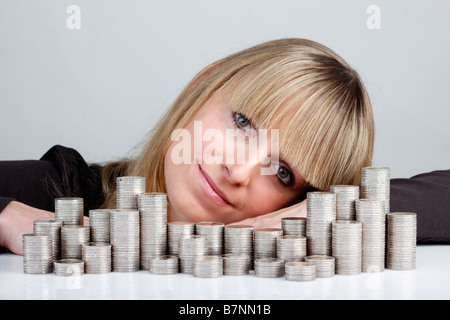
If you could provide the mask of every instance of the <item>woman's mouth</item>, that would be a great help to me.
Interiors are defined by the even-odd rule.
[[[215,185],[213,181],[208,175],[205,171],[204,172],[199,164],[199,180],[200,186],[203,191],[208,198],[214,203],[219,206],[230,206],[232,205],[229,201],[224,193]]]

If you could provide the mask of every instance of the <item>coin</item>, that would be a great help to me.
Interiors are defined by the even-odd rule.
[[[202,235],[206,237],[207,251],[207,255],[222,255],[223,251],[224,224],[224,223],[220,222],[210,221],[200,222],[196,223],[195,227],[195,231],[197,235]]]
[[[293,262],[286,262],[285,267],[285,279],[289,281],[311,281],[316,279],[316,265],[308,262],[297,262],[291,261]]]
[[[93,209],[89,211],[89,222],[91,237],[91,242],[103,242],[110,243],[110,209]]]
[[[137,176],[125,176],[116,178],[116,209],[138,209],[138,194],[145,193],[145,178]]]
[[[335,259],[336,269],[336,274],[353,275],[361,273],[362,263],[362,222],[345,220],[337,220],[332,222],[332,255]]]
[[[246,254],[232,253],[222,255],[223,261],[223,271],[224,275],[233,275],[231,276],[245,275],[249,274],[251,266],[251,257]]]
[[[207,250],[206,239],[204,236],[196,235],[191,235],[189,236],[181,237],[179,240],[179,265],[181,273],[187,273],[192,274],[194,267],[194,262],[195,258],[199,256],[203,256],[207,255]]]
[[[355,200],[360,199],[360,190],[359,186],[353,185],[335,185],[331,186],[331,192],[336,193],[336,220],[355,220],[356,214],[355,204]]]
[[[223,276],[223,258],[219,256],[211,255],[204,256],[199,256],[195,257],[194,261],[193,272],[194,277],[205,278],[214,278]]]
[[[87,244],[90,240],[90,226],[74,225],[63,225],[61,228],[61,259],[82,259],[82,244]]]
[[[305,217],[285,217],[281,219],[281,224],[283,232],[283,235],[287,235],[302,236],[306,237],[306,226],[307,218]]]
[[[62,221],[51,220],[47,219],[40,220],[33,220],[33,233],[45,233],[50,235],[51,237],[52,246],[53,260],[57,260],[60,258],[61,244],[61,233]]]
[[[265,258],[276,258],[277,254],[277,237],[282,235],[282,229],[278,228],[263,228],[261,229],[254,229],[254,247],[253,245],[254,253],[254,260]]]
[[[279,259],[275,258],[260,258],[254,260],[254,269],[256,277],[273,278],[280,277],[284,276],[284,260]]]
[[[96,274],[109,273],[112,269],[112,261],[111,256],[112,252],[112,248],[111,244],[102,242],[90,242],[82,245],[82,259],[85,263],[85,273]]]
[[[194,235],[195,231],[195,223],[190,222],[176,221],[168,222],[167,226],[168,238],[168,247],[169,255],[174,255],[179,256],[179,239],[188,236]]]
[[[149,263],[149,273],[154,274],[163,275],[174,274],[178,273],[179,269],[179,264],[178,257],[174,255],[163,255],[161,256],[155,256],[150,258]]]
[[[304,259],[306,255],[306,237],[290,235],[277,236],[277,258],[286,261],[284,262],[295,261],[300,261]]]
[[[390,168],[386,167],[362,167],[361,182],[361,198],[364,199],[380,200],[384,201],[385,213],[390,213]]]
[[[63,222],[63,225],[83,225],[84,221],[83,219],[84,215],[84,205],[83,198],[75,197],[63,197],[54,199],[55,207],[55,220]]]
[[[320,278],[331,277],[335,275],[335,258],[331,256],[319,255],[314,255],[310,256],[306,256],[305,261],[315,265],[316,266],[315,273],[317,278]]]
[[[62,260],[58,260],[54,261],[53,265],[54,273],[57,276],[79,276],[84,274],[84,261],[79,259],[60,259]]]
[[[28,234],[24,234],[22,237],[23,255],[23,269],[24,273],[29,274],[40,274],[51,273],[53,266],[53,262],[52,239],[50,235],[46,233],[32,233]]]
[[[393,212],[388,214],[387,215],[387,239],[386,262],[386,268],[393,270],[414,270],[416,266],[417,217],[415,212]]]

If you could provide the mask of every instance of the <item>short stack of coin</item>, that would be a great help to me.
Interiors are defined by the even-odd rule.
[[[178,257],[174,255],[161,255],[163,256],[159,256],[151,257],[149,261],[149,273],[161,275],[174,274],[178,273],[179,269],[179,264]]]
[[[362,260],[362,223],[358,221],[341,220],[337,220],[332,222],[332,255],[335,259],[336,269],[336,274],[349,275],[361,274]]]
[[[330,187],[332,192],[336,194],[336,220],[355,220],[356,216],[355,201],[360,198],[360,190],[359,186],[353,185],[334,185]]]
[[[329,192],[307,192],[307,224],[306,228],[307,248],[308,255],[331,255],[331,225],[332,221],[336,220],[336,194]]]
[[[168,242],[168,251],[169,255],[174,255],[179,256],[179,243],[180,238],[187,237],[195,234],[195,223],[189,222],[177,221],[167,222]]]
[[[361,199],[365,199],[380,200],[384,201],[386,214],[390,212],[390,168],[386,167],[363,167],[361,174]]]
[[[225,254],[221,257],[223,257],[223,271],[224,275],[238,276],[241,275],[248,275],[250,271],[251,265],[251,257],[246,254],[229,254]]]
[[[219,256],[213,255],[208,255],[204,256],[199,256],[195,257],[194,261],[193,272],[194,277],[205,278],[214,278],[223,276],[223,258]]]
[[[98,274],[107,273],[111,272],[112,268],[112,263],[111,258],[112,248],[111,244],[102,242],[90,242],[82,245],[82,259],[85,263],[85,273],[94,274]]]
[[[116,180],[116,190],[117,194],[116,201],[116,209],[138,209],[138,194],[145,193],[145,178],[136,176],[125,176],[123,177],[118,177]]]
[[[139,211],[132,209],[112,209],[110,215],[110,242],[112,246],[112,263],[113,271],[120,272],[134,272],[139,270],[140,266],[140,239],[139,216]]]
[[[91,242],[103,242],[110,243],[110,209],[94,209],[89,211],[89,222],[91,234]]]
[[[55,220],[63,222],[63,225],[83,225],[84,223],[83,219],[84,215],[84,205],[83,198],[73,197],[64,197],[60,198],[55,198]]]
[[[90,226],[74,225],[63,225],[61,228],[61,259],[82,259],[82,245],[90,242]]]
[[[276,258],[277,254],[277,237],[282,236],[282,229],[276,228],[265,228],[261,229],[254,229],[254,247],[253,245],[254,252],[254,260],[265,258]]]
[[[199,256],[203,256],[207,255],[207,251],[206,238],[203,236],[196,235],[193,235],[180,238],[179,249],[179,265],[181,273],[185,273],[192,274],[194,267],[194,262],[195,258]]]
[[[283,231],[283,235],[288,235],[301,236],[306,237],[306,226],[307,218],[305,217],[285,217],[281,219],[281,227]]]
[[[196,234],[199,235],[205,236],[207,245],[207,255],[222,255],[223,251],[223,245],[224,223],[221,222],[209,221],[202,222],[196,223],[195,230]]]
[[[84,274],[84,268],[85,264],[83,260],[77,259],[60,259],[62,260],[58,260],[54,261],[53,265],[54,273],[57,276],[79,276]]]
[[[138,206],[140,214],[140,247],[141,251],[140,256],[140,268],[145,270],[149,269],[150,258],[157,256],[165,255],[167,248],[167,195],[164,193],[143,193],[138,195]]]
[[[416,252],[417,222],[416,213],[410,212],[393,212],[388,214],[387,215],[387,243],[386,268],[393,270],[414,270],[416,267]]]
[[[385,219],[385,206],[384,201],[378,200],[360,199],[356,201],[356,216],[357,220],[363,223],[362,230],[362,272],[380,272],[384,270],[385,264],[385,232],[386,228]]]
[[[306,254],[306,237],[290,235],[285,235],[277,237],[277,258],[286,261],[284,262],[295,261],[301,261],[305,258]]]
[[[291,281],[311,281],[316,279],[316,265],[308,262],[287,262],[285,265],[285,276],[286,280]]]
[[[50,235],[46,233],[32,233],[28,234],[24,234],[22,238],[23,252],[23,267],[24,273],[29,274],[43,274],[52,272],[53,265],[53,261],[52,240]]]
[[[331,256],[319,255],[314,255],[312,256],[308,256],[305,258],[305,262],[308,262],[315,265],[316,267],[316,277],[318,278],[322,278],[331,277],[335,275],[335,258]]]
[[[224,229],[224,253],[227,254],[246,255],[252,262],[253,258],[253,237],[254,227],[250,225],[227,225]]]
[[[262,258],[258,259],[255,259],[254,264],[255,277],[273,278],[285,276],[284,275],[285,270],[284,265],[285,261],[280,259],[274,258]]]
[[[33,233],[45,233],[51,235],[52,247],[53,259],[57,261],[60,257],[61,243],[61,233],[62,221],[44,219],[42,220],[34,220],[33,225]]]

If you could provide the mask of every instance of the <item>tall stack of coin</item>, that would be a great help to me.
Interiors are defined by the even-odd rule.
[[[110,240],[112,247],[112,263],[113,271],[120,272],[131,272],[138,271],[140,266],[140,238],[139,215],[139,211],[132,209],[112,209],[110,215]]]
[[[387,215],[387,243],[386,268],[394,270],[414,270],[416,267],[416,252],[417,222],[416,213],[410,212],[393,212],[388,214]]]
[[[331,192],[307,192],[307,224],[306,228],[307,244],[307,249],[308,255],[331,255],[331,225],[332,221],[336,220],[336,194]]]
[[[89,222],[91,234],[91,242],[103,242],[110,243],[110,209],[94,209],[89,211]]]
[[[83,198],[75,197],[64,197],[60,198],[55,198],[55,220],[63,222],[63,225],[83,225],[84,223],[83,219],[84,213],[84,205]]]
[[[202,235],[206,237],[207,249],[207,255],[222,255],[223,251],[223,245],[224,223],[220,222],[208,221],[196,223],[195,229],[196,235]]]
[[[250,225],[227,225],[224,229],[224,254],[236,254],[238,255],[243,254],[249,257],[251,262],[253,259],[253,237],[254,227]]]
[[[380,200],[360,199],[356,201],[356,216],[357,220],[363,223],[362,240],[362,272],[380,272],[384,270],[385,262],[385,232],[386,228],[385,221],[385,206],[384,201]]]
[[[255,259],[254,264],[255,277],[273,278],[285,276],[284,275],[285,270],[284,265],[285,261],[280,259],[274,258],[258,258],[260,259]]]
[[[165,275],[170,274],[174,274],[178,273],[179,267],[178,257],[173,255],[163,255],[161,256],[157,256],[150,258],[149,265],[149,273],[154,274]]]
[[[231,275],[236,276],[249,274],[251,266],[251,258],[246,254],[231,253],[229,254],[225,254],[221,257],[223,257],[223,271],[224,275]]]
[[[316,265],[308,262],[287,262],[285,265],[285,276],[286,280],[291,281],[311,281],[316,279]]]
[[[285,235],[277,237],[277,258],[286,261],[284,262],[293,261],[300,261],[304,259],[306,255],[306,237],[290,235]]]
[[[194,277],[205,278],[214,278],[223,276],[223,258],[219,256],[213,255],[208,255],[204,256],[199,256],[195,257],[194,261],[193,272]]]
[[[90,242],[82,245],[82,259],[85,263],[85,273],[96,274],[107,273],[111,272],[112,267],[111,256],[112,248],[111,244],[102,242]]]
[[[308,262],[315,265],[316,267],[316,277],[319,278],[331,277],[335,275],[335,258],[331,256],[318,255],[314,255],[312,256],[308,256],[305,258],[305,262]]]
[[[179,256],[179,242],[180,238],[187,237],[195,234],[195,223],[189,222],[177,221],[167,222],[168,232],[168,247],[169,255],[174,255]]]
[[[141,251],[140,256],[140,268],[145,270],[149,269],[150,258],[157,256],[165,255],[167,248],[167,195],[164,193],[143,193],[138,195],[138,206],[140,214],[140,247]]]
[[[261,229],[254,229],[254,260],[258,259],[267,258],[276,258],[277,254],[277,237],[282,236],[282,229],[276,228],[265,228]]]
[[[83,260],[79,259],[60,259],[62,260],[58,260],[54,261],[53,265],[54,273],[57,276],[79,276],[84,274],[84,266],[85,264]]]
[[[362,260],[362,223],[358,221],[341,220],[337,220],[332,222],[332,255],[335,259],[336,269],[336,274],[351,275],[361,274]]]
[[[331,186],[331,192],[336,193],[336,220],[355,220],[356,215],[355,204],[355,200],[360,199],[360,190],[359,186],[353,185],[335,185]]]
[[[137,195],[145,192],[145,178],[136,176],[126,176],[122,177],[118,177],[116,180],[116,190],[117,194],[116,201],[116,209],[138,209],[138,200]]]
[[[90,240],[90,226],[74,225],[63,225],[61,228],[61,259],[82,259],[82,244],[87,244]]]
[[[195,258],[199,256],[205,256],[207,253],[206,237],[202,236],[196,235],[193,235],[180,238],[179,249],[179,262],[180,272],[193,274],[194,262]]]
[[[53,264],[53,260],[52,243],[51,236],[46,233],[32,233],[28,234],[24,234],[22,238],[23,254],[23,267],[24,273],[29,274],[43,274],[52,272]]]
[[[390,168],[386,167],[362,167],[361,184],[361,198],[364,199],[380,200],[384,201],[385,207],[385,213],[390,213]]]
[[[44,219],[42,220],[34,220],[33,225],[33,233],[45,233],[51,235],[52,247],[53,259],[57,261],[60,257],[61,243],[61,233],[62,221]]]
[[[285,217],[281,219],[281,226],[283,231],[283,235],[290,235],[301,236],[306,237],[306,224],[307,218],[305,217]]]

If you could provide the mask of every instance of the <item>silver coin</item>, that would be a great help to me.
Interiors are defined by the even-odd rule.
[[[40,220],[33,220],[33,233],[45,233],[50,235],[51,237],[52,246],[53,260],[57,260],[60,258],[61,242],[61,233],[62,221],[51,220],[47,219]]]
[[[243,275],[248,275],[250,271],[251,267],[251,256],[244,254],[240,254],[236,253],[236,254],[229,253],[222,256],[223,260],[223,271],[224,275],[238,276]]]
[[[362,267],[362,222],[345,220],[337,220],[332,223],[332,255],[335,259],[336,269],[336,274],[351,275],[360,274]]]
[[[214,278],[223,276],[223,258],[219,256],[211,255],[204,256],[199,256],[195,257],[194,261],[193,272],[194,277],[205,278]]]
[[[195,223],[189,222],[177,221],[167,222],[168,242],[168,251],[169,255],[174,255],[179,256],[179,240],[184,237],[194,235],[195,231]]]
[[[110,243],[110,209],[94,209],[89,211],[89,221],[91,236],[91,242],[103,242]]]
[[[353,185],[335,185],[331,186],[331,192],[336,193],[336,220],[355,220],[356,214],[355,204],[355,200],[360,199],[360,190],[359,186]]]
[[[145,178],[137,176],[126,176],[122,177],[118,177],[116,180],[116,209],[138,209],[138,194],[145,193]]]
[[[364,199],[380,200],[384,201],[385,213],[391,212],[390,211],[390,168],[386,167],[363,167],[361,173],[361,198]]]
[[[388,214],[387,215],[387,233],[386,268],[393,270],[414,270],[416,266],[417,217],[415,212],[393,212]]]
[[[24,273],[29,274],[43,274],[52,272],[53,265],[53,261],[52,240],[50,235],[46,233],[32,233],[28,234],[24,234],[22,237],[23,255],[23,269]]]
[[[277,254],[277,237],[282,236],[282,229],[278,228],[263,228],[261,229],[254,229],[254,238],[253,236],[254,243],[253,247],[254,251],[254,260],[265,258],[276,258]]]
[[[316,279],[316,265],[308,262],[296,262],[292,261],[285,264],[285,279],[289,281],[311,281]]]
[[[102,242],[90,242],[82,245],[82,259],[85,263],[85,273],[89,273],[98,274],[107,273],[111,272],[112,268],[112,248],[111,244]]]
[[[188,236],[182,237],[179,240],[179,265],[181,273],[186,273],[193,274],[194,262],[195,258],[199,256],[203,256],[207,255],[207,250],[206,239],[204,236],[196,235],[192,235]]]
[[[317,278],[320,278],[331,277],[335,275],[335,258],[331,256],[319,255],[311,255],[313,256],[308,256],[305,258],[305,262],[308,262],[315,265],[316,266],[315,273]]]
[[[277,258],[286,261],[284,262],[295,261],[300,261],[304,259],[306,255],[307,251],[306,244],[306,237],[290,235],[285,235],[277,237]]]
[[[207,255],[222,255],[223,251],[224,226],[224,223],[220,222],[212,221],[205,221],[196,223],[195,227],[195,231],[197,235],[202,235],[206,237],[207,249]]]
[[[288,235],[301,236],[306,237],[306,226],[307,218],[305,217],[285,217],[281,219],[281,226],[283,231],[283,235]]]
[[[63,222],[63,225],[83,225],[84,221],[83,219],[84,215],[84,203],[83,198],[75,197],[64,197],[60,198],[56,198],[54,201],[55,207],[55,220]]]
[[[53,265],[54,273],[57,276],[79,276],[84,274],[84,261],[79,259],[60,259],[62,260],[58,260],[54,261]]]
[[[90,242],[90,226],[74,225],[63,225],[61,228],[61,259],[82,259],[82,245]]]
[[[261,258],[254,260],[254,269],[256,277],[273,278],[280,277],[284,276],[285,271],[284,266],[284,260],[279,259],[275,258]]]
[[[159,256],[151,257],[149,261],[149,273],[162,275],[175,274],[179,272],[179,264],[178,257],[173,255],[162,255],[164,256]]]

